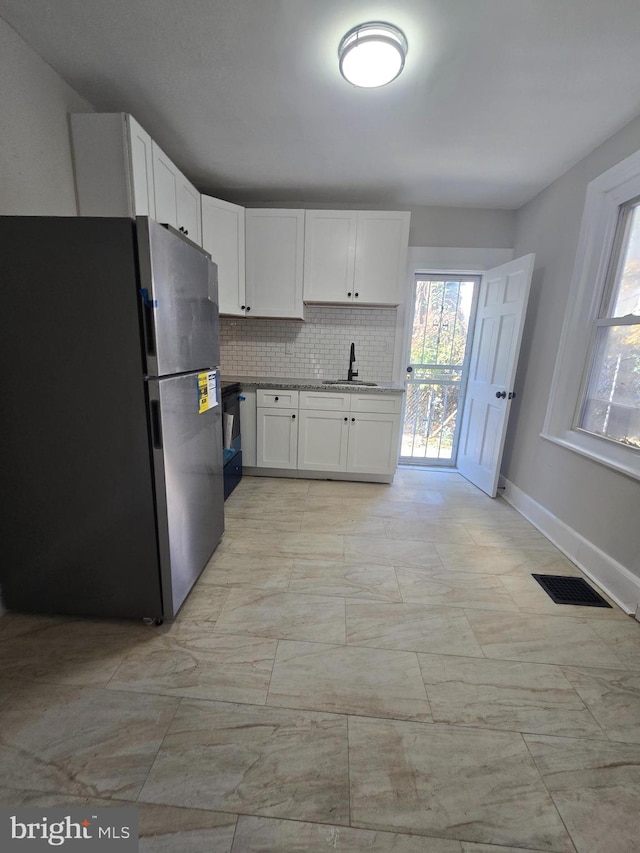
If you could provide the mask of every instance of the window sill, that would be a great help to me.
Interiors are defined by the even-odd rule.
[[[557,435],[544,431],[539,434],[544,439],[584,456],[604,466],[634,479],[640,480],[640,450],[617,445],[585,434],[580,434],[574,431],[568,431],[561,435]],[[612,446],[601,446],[611,444]]]

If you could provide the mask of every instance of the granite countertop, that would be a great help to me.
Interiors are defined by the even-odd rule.
[[[229,374],[223,374],[222,382],[237,382],[246,387],[250,386],[271,389],[283,389],[317,391],[336,391],[354,393],[404,393],[404,384],[385,382],[372,386],[346,383],[342,385],[324,385],[322,380],[298,378],[265,377]]]

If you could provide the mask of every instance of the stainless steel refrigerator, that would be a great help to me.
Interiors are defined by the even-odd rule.
[[[207,255],[178,233],[148,219],[0,217],[1,332],[0,521],[0,601],[11,611],[163,620],[173,619],[220,540],[224,527],[218,319],[216,267]]]

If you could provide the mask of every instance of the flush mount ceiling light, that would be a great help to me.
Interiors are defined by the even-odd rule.
[[[402,31],[393,25],[382,22],[369,22],[355,27],[344,36],[339,45],[339,67],[344,78],[355,86],[369,88],[380,87],[394,80],[402,72],[408,47],[407,39]]]

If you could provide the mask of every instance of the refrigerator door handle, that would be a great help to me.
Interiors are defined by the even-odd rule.
[[[154,449],[162,450],[163,446],[162,439],[162,431],[160,411],[160,405],[159,401],[153,400],[150,403],[152,442]]]
[[[144,287],[140,292],[143,304],[143,318],[144,336],[147,355],[152,356],[156,355],[155,333],[153,311],[157,304],[157,300],[149,298],[148,290]]]

